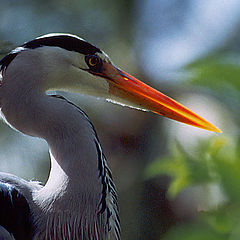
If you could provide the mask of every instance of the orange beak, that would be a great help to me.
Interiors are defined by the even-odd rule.
[[[109,90],[110,94],[114,95],[120,98],[125,99],[130,102],[139,107],[180,122],[187,124],[210,131],[221,133],[222,131],[209,122],[176,101],[153,88],[142,82],[130,75],[118,69],[109,63],[103,63],[104,71],[100,76],[107,78],[109,81],[110,88]]]

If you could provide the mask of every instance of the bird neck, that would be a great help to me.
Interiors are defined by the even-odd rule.
[[[47,96],[46,101],[42,106],[52,112],[48,117],[44,116],[45,123],[44,123],[46,131],[36,125],[46,137],[45,138],[50,146],[51,164],[51,168],[49,178],[46,184],[41,190],[37,191],[33,194],[35,203],[38,207],[34,213],[36,224],[40,229],[36,235],[36,239],[45,239],[43,236],[47,233],[47,239],[72,239],[76,236],[84,236],[79,239],[89,239],[88,232],[95,234],[97,240],[97,234],[104,236],[107,230],[105,225],[100,225],[106,221],[106,213],[100,214],[103,191],[103,185],[99,170],[99,157],[96,145],[97,138],[94,130],[86,115],[73,105],[62,99]],[[65,230],[71,228],[71,235],[67,236]],[[69,226],[71,222],[75,224]],[[55,233],[59,234],[56,237]]]
[[[45,139],[48,143],[50,148],[51,162],[51,168],[49,178],[45,186],[40,192],[46,200],[49,197],[56,198],[59,200],[54,202],[56,209],[63,207],[63,205],[66,210],[66,206],[70,204],[73,209],[79,208],[79,196],[87,201],[87,198],[92,204],[96,208],[101,198],[102,185],[99,177],[98,162],[99,160],[95,142],[97,138],[94,129],[86,116],[82,111],[72,104],[63,99],[50,96],[44,96],[39,104],[38,109],[39,115],[40,124],[35,122],[35,133],[39,136]],[[47,198],[45,194],[49,195]]]
[[[50,175],[45,187],[39,192],[38,197],[44,197],[49,200],[48,205],[52,198],[58,197],[60,205],[55,207],[60,207],[61,199],[64,205],[68,200],[79,196],[91,199],[97,206],[101,198],[102,185],[98,170],[98,155],[95,143],[96,138],[96,134],[91,123],[84,113],[74,105],[63,99],[47,95],[38,88],[31,85],[24,85],[20,88],[12,87],[12,83],[6,81],[0,88],[1,111],[3,116],[9,125],[23,133],[45,139],[49,144],[51,155],[51,166]],[[77,201],[69,201],[73,206],[77,205]],[[17,80],[14,84],[18,84]]]

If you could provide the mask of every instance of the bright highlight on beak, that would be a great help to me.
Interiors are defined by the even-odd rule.
[[[103,76],[110,80],[109,82],[110,86],[110,93],[118,97],[125,99],[142,108],[153,112],[177,121],[210,131],[221,133],[222,131],[209,122],[204,119],[176,101],[153,88],[142,82],[130,75],[116,68],[109,63],[104,63],[104,71]]]

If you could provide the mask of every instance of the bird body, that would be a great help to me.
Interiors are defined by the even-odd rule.
[[[7,202],[12,198],[12,189],[18,193],[16,199],[7,207],[20,213],[22,208],[15,208],[23,202],[30,208],[25,217],[27,223],[25,239],[44,239],[99,240],[120,240],[120,227],[118,213],[117,196],[110,169],[109,169],[94,127],[85,113],[72,103],[60,96],[45,94],[49,90],[66,90],[101,97],[116,102],[142,109],[147,109],[165,116],[199,127],[214,131],[220,131],[216,127],[173,100],[143,83],[114,66],[106,54],[98,48],[75,36],[67,34],[50,34],[28,42],[12,51],[0,61],[1,78],[0,87],[0,98],[1,114],[4,120],[13,128],[25,134],[45,139],[49,146],[51,161],[51,168],[49,178],[44,186],[36,182],[28,182],[15,176],[3,173],[0,174],[0,190],[3,194],[0,199]],[[11,239],[24,239],[17,235],[17,230],[11,229],[3,218],[0,222],[0,237],[5,236]],[[12,221],[17,217],[17,213],[12,217]]]

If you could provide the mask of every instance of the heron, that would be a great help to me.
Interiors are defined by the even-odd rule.
[[[120,240],[120,223],[118,213],[117,195],[111,172],[109,168],[99,140],[93,125],[84,111],[62,96],[49,94],[48,90],[61,90],[80,93],[106,99],[111,102],[134,108],[153,112],[180,122],[211,131],[219,133],[221,130],[176,101],[130,75],[114,65],[106,53],[78,36],[64,33],[52,33],[37,38],[27,42],[13,50],[0,61],[0,99],[1,115],[4,121],[12,128],[24,134],[44,139],[49,147],[51,167],[48,179],[45,185],[35,181],[28,181],[8,173],[0,173],[0,239],[33,239],[37,240],[48,239],[61,240],[65,239],[78,240]]]

